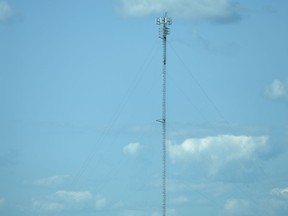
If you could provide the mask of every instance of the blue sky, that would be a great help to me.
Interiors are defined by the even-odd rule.
[[[155,19],[167,11],[173,22],[167,44],[167,127],[168,131],[167,198],[167,216],[209,215],[222,216],[283,216],[288,214],[288,185],[287,181],[288,139],[288,82],[287,69],[288,44],[287,15],[288,3],[284,0],[231,1],[227,0],[143,0],[83,1],[53,0],[0,0],[0,181],[0,214],[8,216],[91,216],[161,216],[161,125],[155,121],[161,117],[161,68],[162,48]]]

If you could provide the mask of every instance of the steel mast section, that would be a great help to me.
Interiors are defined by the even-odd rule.
[[[162,123],[162,176],[162,216],[166,216],[166,146],[166,94],[166,49],[167,35],[169,34],[169,30],[168,26],[172,24],[172,19],[167,17],[167,11],[164,16],[156,19],[156,24],[161,26],[159,29],[159,38],[162,39],[163,51],[163,57],[162,82],[163,87],[162,92],[162,119],[158,120],[158,122]]]

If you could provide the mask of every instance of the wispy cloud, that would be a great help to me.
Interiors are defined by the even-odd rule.
[[[123,147],[123,152],[128,155],[134,156],[138,154],[141,148],[141,147],[140,143],[131,143],[127,144],[127,145]]]
[[[283,215],[283,216],[288,214],[288,195],[287,197],[288,188],[276,188],[272,189],[270,194],[265,194],[257,199],[252,200],[248,198],[244,199],[240,199],[234,198],[227,200],[223,208],[223,215],[228,216],[242,216],[265,215]]]
[[[96,199],[95,204],[96,209],[100,210],[98,209],[102,209],[107,205],[107,201],[106,198],[100,195],[97,195],[95,199]]]
[[[93,196],[90,192],[86,191],[67,191],[61,190],[63,191],[58,191],[53,194],[53,195],[43,199],[32,199],[32,204],[34,211],[39,212],[56,212],[63,211],[67,209],[80,209],[91,200],[92,200]]]
[[[266,90],[266,94],[270,99],[277,100],[287,100],[288,98],[288,82],[283,81],[276,79],[272,81],[272,83],[267,86]]]
[[[180,197],[172,198],[171,201],[173,204],[185,204],[189,202],[189,199],[185,196],[178,196]]]
[[[10,150],[7,152],[4,151],[0,153],[0,166],[5,166],[12,165],[17,163],[17,161],[19,154],[17,150]]]
[[[209,20],[223,22],[231,22],[235,21],[239,19],[238,6],[230,0],[157,0],[159,1],[151,0],[121,0],[121,4],[117,9],[128,16],[135,16],[133,17],[145,16],[151,14],[157,14],[162,13],[166,11],[172,15],[170,16],[197,20]]]
[[[39,212],[44,212],[51,213],[58,212],[64,210],[65,207],[64,204],[58,202],[48,201],[44,200],[32,199],[32,206],[34,211]]]
[[[152,215],[153,216],[161,216],[161,213],[157,212],[153,212]]]
[[[177,210],[175,209],[167,209],[167,215],[170,216],[177,216],[178,214],[177,215]]]
[[[48,177],[46,178],[38,179],[34,181],[34,184],[41,186],[46,186],[48,187],[53,186],[60,185],[66,182],[66,180],[70,177],[67,175],[56,175],[54,176]]]
[[[96,195],[88,191],[72,191],[60,190],[46,197],[40,198],[36,198],[32,199],[32,206],[34,211],[44,213],[54,213],[68,211],[73,210],[77,211],[85,209],[88,210],[90,209],[91,211],[100,210],[106,207],[108,203],[106,198],[101,195]]]
[[[124,210],[126,211],[122,212],[121,216],[141,216],[142,214],[142,212],[135,210]]]
[[[288,187],[284,188],[276,188],[272,189],[271,194],[274,195],[279,196],[284,198],[288,198]]]
[[[87,201],[92,199],[93,197],[93,195],[88,191],[65,191],[61,190],[63,191],[58,191],[56,192],[56,196],[57,196],[63,200],[69,202],[74,202],[78,203]]]
[[[168,182],[167,186],[167,190],[171,192],[179,192],[196,191],[200,191],[205,189],[207,185],[205,184],[207,183],[190,183],[184,182],[180,180],[173,179],[169,179]]]
[[[224,206],[224,209],[225,215],[247,215],[247,209],[251,208],[250,203],[249,201],[241,199],[230,199],[228,200],[227,200]]]
[[[202,35],[201,34],[201,33],[196,30],[193,30],[193,36],[195,40],[203,50],[204,50],[215,55],[219,55],[230,56],[228,57],[234,56],[238,53],[240,48],[237,42],[226,42],[222,44],[216,44],[211,41]]]
[[[143,212],[138,210],[126,210],[124,211],[119,215],[124,216],[145,216],[143,215],[159,216],[162,214],[158,212],[146,213]],[[174,209],[167,209],[167,216],[176,216],[177,214],[176,210]]]
[[[6,201],[4,197],[0,197],[0,209],[3,205],[4,207],[5,201]]]
[[[1,0],[0,1],[0,23],[3,22],[1,23],[8,21],[14,14],[14,13],[11,7],[7,1]]]

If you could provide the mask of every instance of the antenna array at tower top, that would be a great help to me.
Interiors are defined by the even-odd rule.
[[[156,20],[156,24],[158,25],[162,25],[163,27],[159,29],[159,37],[162,39],[167,38],[165,37],[169,34],[169,30],[168,25],[171,25],[172,23],[172,19],[167,17],[167,13],[166,12],[164,17],[157,18]]]

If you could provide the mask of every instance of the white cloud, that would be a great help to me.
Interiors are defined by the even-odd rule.
[[[189,18],[196,20],[222,20],[231,21],[235,20],[238,16],[237,12],[237,8],[235,4],[233,4],[231,0],[157,0],[159,1],[151,0],[121,0],[121,4],[118,10],[125,14],[129,16],[143,16],[151,14],[157,14],[162,13],[166,11],[173,17]]]
[[[99,209],[97,210],[102,209],[107,205],[107,201],[106,198],[103,197],[99,195],[97,195],[96,198],[95,205],[96,209]]]
[[[216,174],[227,164],[233,165],[240,161],[252,161],[256,158],[263,153],[267,152],[268,148],[268,137],[266,136],[255,137],[249,136],[219,135],[210,137],[200,138],[187,139],[181,144],[174,144],[170,143],[168,147],[170,157],[174,163],[181,162],[197,162],[201,161],[200,165],[205,165],[209,170],[210,174]]]
[[[3,22],[4,22],[10,19],[13,15],[14,14],[12,9],[10,5],[9,5],[7,1],[0,0],[0,23]]]
[[[233,160],[249,158],[253,157],[255,153],[260,152],[258,151],[266,150],[267,146],[268,137],[266,136],[255,137],[249,136],[220,135],[208,137],[200,138],[186,139],[183,143],[179,145],[175,144],[169,144],[169,149],[170,157],[174,160],[184,160],[196,158],[200,156],[205,153],[209,153],[209,160],[220,160],[229,161]]]
[[[288,99],[288,82],[280,81],[282,80],[275,79],[271,84],[267,86],[266,91],[267,96],[272,99],[275,100],[279,100]]]
[[[131,143],[127,144],[127,145],[123,147],[123,152],[126,154],[134,156],[138,154],[141,148],[141,147],[140,143]]]
[[[67,175],[55,175],[57,176],[53,176],[45,178],[39,179],[35,181],[34,180],[34,184],[41,186],[51,186],[60,185],[64,183],[65,183],[65,181],[70,177]]]

